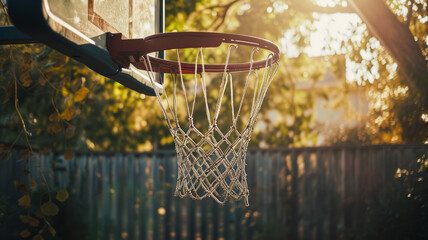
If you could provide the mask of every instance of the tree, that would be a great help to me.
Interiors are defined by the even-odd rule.
[[[31,44],[29,45],[6,45],[0,47],[0,64],[1,68],[0,83],[0,127],[1,143],[25,145],[43,151],[74,149],[75,150],[98,150],[123,151],[150,150],[163,144],[170,144],[172,140],[166,127],[163,123],[163,117],[154,107],[157,99],[147,97],[132,91],[115,82],[95,73],[82,64],[67,57],[41,44]],[[10,25],[6,16],[2,14],[1,19],[3,24]]]
[[[350,3],[366,24],[369,30],[382,44],[384,48],[388,50],[389,54],[395,59],[409,84],[412,88],[416,88],[420,91],[426,91],[426,85],[428,82],[428,72],[426,56],[422,52],[421,47],[415,39],[414,34],[410,31],[409,26],[412,21],[413,13],[413,7],[417,5],[419,10],[427,9],[426,3],[415,4],[415,0],[406,1],[408,6],[407,11],[408,11],[405,22],[400,22],[397,17],[387,6],[382,0],[349,0]]]
[[[186,24],[182,24],[184,30],[204,29],[209,30],[241,33],[264,37],[279,43],[285,32],[292,30],[295,37],[295,44],[302,53],[296,59],[282,58],[282,71],[277,78],[282,80],[273,82],[278,87],[271,90],[268,96],[266,109],[278,108],[278,103],[273,104],[273,98],[279,95],[278,89],[287,89],[281,96],[286,99],[291,99],[286,95],[293,94],[292,88],[294,79],[304,79],[308,74],[308,70],[299,65],[304,55],[303,50],[309,44],[308,34],[311,30],[311,25],[317,17],[313,14],[356,13],[361,17],[365,24],[356,24],[354,34],[360,34],[360,40],[356,40],[349,35],[342,43],[342,48],[332,51],[338,53],[345,53],[349,60],[357,64],[365,74],[358,76],[360,84],[365,86],[370,93],[372,105],[370,117],[370,132],[381,136],[381,142],[424,142],[428,133],[428,122],[421,117],[427,112],[427,102],[428,91],[426,87],[427,75],[427,34],[426,30],[427,6],[425,2],[416,0],[400,1],[393,0],[357,1],[325,1],[325,6],[318,5],[311,0],[257,1],[221,1],[208,5],[203,2],[194,5],[195,12],[183,14],[189,18]],[[298,111],[291,105],[279,111],[288,116]],[[363,59],[361,51],[373,56],[369,59]],[[307,60],[306,64],[314,65],[313,61]],[[398,64],[398,73],[394,65]],[[273,132],[277,132],[278,128],[274,128]],[[295,102],[292,96],[291,104]]]

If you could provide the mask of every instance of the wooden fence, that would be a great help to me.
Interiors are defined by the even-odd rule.
[[[63,239],[250,239],[350,239],[359,228],[364,227],[365,201],[368,196],[381,192],[390,181],[394,181],[394,175],[398,167],[415,171],[417,159],[428,153],[428,145],[381,145],[377,146],[323,147],[289,149],[251,149],[247,155],[247,175],[250,192],[250,207],[245,207],[241,201],[220,205],[210,199],[198,201],[173,197],[177,170],[175,151],[161,151],[142,153],[79,153],[70,161],[65,161],[60,154],[52,154],[38,157],[41,168],[48,177],[49,184],[56,189],[68,189],[71,196],[64,205],[58,218],[64,219],[58,233],[65,232]],[[13,180],[23,180],[24,159],[19,160],[18,151],[14,151],[12,160],[0,162],[0,196],[5,195],[13,203],[19,197],[12,184]],[[32,177],[40,181],[40,177],[34,160],[30,159],[28,166]],[[1,236],[14,236],[16,229],[5,224],[0,230]]]

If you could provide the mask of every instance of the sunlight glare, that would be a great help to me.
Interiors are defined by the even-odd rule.
[[[341,42],[352,36],[352,31],[357,23],[361,23],[361,19],[355,14],[351,14],[337,13],[335,14],[314,14],[315,21],[314,24],[314,28],[316,31],[311,34],[310,38],[311,46],[306,49],[306,52],[311,56],[321,56],[330,55],[336,53],[340,54],[344,52],[341,48]]]
[[[337,5],[337,1],[331,0],[316,0],[316,4],[322,7],[333,7]]]
[[[307,29],[303,24],[299,27],[299,31],[304,34],[309,34],[310,45],[302,51],[312,57],[324,56],[336,54],[342,54],[348,49],[341,49],[341,42],[349,38],[355,41],[361,40],[365,29],[358,26],[358,32],[353,32],[356,26],[362,22],[357,14],[340,13],[332,14],[320,14],[314,13],[313,16],[315,20],[313,26],[314,32],[308,33]],[[300,40],[296,33],[296,30],[292,29],[284,32],[284,37],[280,40],[281,50],[287,54],[287,57],[291,58],[296,57],[300,54],[298,47],[295,43]]]

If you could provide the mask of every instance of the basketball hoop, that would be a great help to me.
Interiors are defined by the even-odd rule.
[[[245,166],[246,151],[260,110],[267,91],[278,69],[279,49],[273,42],[258,38],[234,34],[191,32],[178,32],[152,35],[144,39],[121,39],[121,34],[112,34],[107,45],[113,60],[123,67],[127,67],[131,64],[140,69],[146,70],[148,74],[169,129],[173,137],[177,154],[178,174],[175,195],[181,197],[189,196],[193,199],[199,200],[208,197],[214,198],[218,203],[223,204],[231,197],[237,200],[244,199],[245,205],[249,206],[248,198],[249,194],[246,177]],[[224,64],[204,64],[203,49],[219,47],[223,43],[229,44]],[[218,96],[215,104],[209,103],[207,87],[209,77],[207,73],[217,73],[220,77]],[[252,47],[247,63],[230,63],[232,52],[240,45]],[[229,99],[231,107],[231,123],[226,130],[220,125],[221,119],[224,115],[220,114],[225,104],[223,99]],[[235,105],[236,94],[234,86],[237,82],[233,78],[233,73],[243,72],[245,82],[238,105]],[[181,63],[179,49],[192,48],[197,49],[195,63]],[[199,129],[194,122],[195,116],[195,107],[198,102],[205,111],[204,124],[208,130]],[[177,61],[170,61],[149,56],[153,52],[176,49]],[[165,85],[155,84],[164,81],[156,79],[155,72],[170,73],[172,77],[172,90],[165,89]],[[257,61],[253,61],[255,54],[261,49],[269,51],[266,57]],[[189,121],[187,128],[183,128],[184,124],[180,123],[179,116],[186,112]],[[185,81],[183,75],[194,74],[194,80]],[[242,111],[244,107],[249,112],[245,117]],[[244,99],[248,99],[249,106],[244,106]],[[179,98],[185,99],[183,104],[178,103]],[[177,109],[185,104],[183,112]],[[172,96],[172,105],[168,95],[168,91]],[[178,95],[179,90],[183,95]]]

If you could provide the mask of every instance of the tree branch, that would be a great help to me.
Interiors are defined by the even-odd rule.
[[[206,11],[213,11],[217,9],[220,9],[216,11],[219,13],[212,21],[207,29],[208,29],[216,31],[223,25],[226,19],[226,17],[232,6],[239,2],[241,2],[244,0],[235,0],[223,5],[217,5],[209,6],[203,9],[194,12],[189,16],[188,21],[193,21],[194,18],[199,15]]]
[[[413,35],[410,31],[408,26],[398,20],[396,15],[390,10],[382,0],[349,0],[349,2],[359,15],[367,26],[370,32],[380,41],[382,45],[396,61],[401,72],[408,82],[411,89],[417,92],[421,92],[425,94],[424,97],[428,97],[427,87],[428,79],[427,80],[428,73],[427,62],[419,46],[415,40]]]
[[[314,12],[327,14],[340,13],[356,13],[354,9],[350,6],[343,7],[341,6],[327,7],[323,7],[312,3],[311,1],[307,0],[296,0],[292,2],[292,6],[290,7],[296,8],[298,11],[306,13],[314,13]]]
[[[213,22],[210,27],[212,27],[216,21],[217,22],[219,18],[220,20],[220,22],[212,29],[215,31],[217,31],[224,23],[228,12],[233,5],[240,1],[241,0],[234,0],[228,4],[223,6],[223,8],[222,12],[219,17],[215,20]]]
[[[414,0],[410,0],[410,3],[408,7],[408,11],[405,22],[407,26],[409,26],[411,21],[413,10],[413,8]]]

